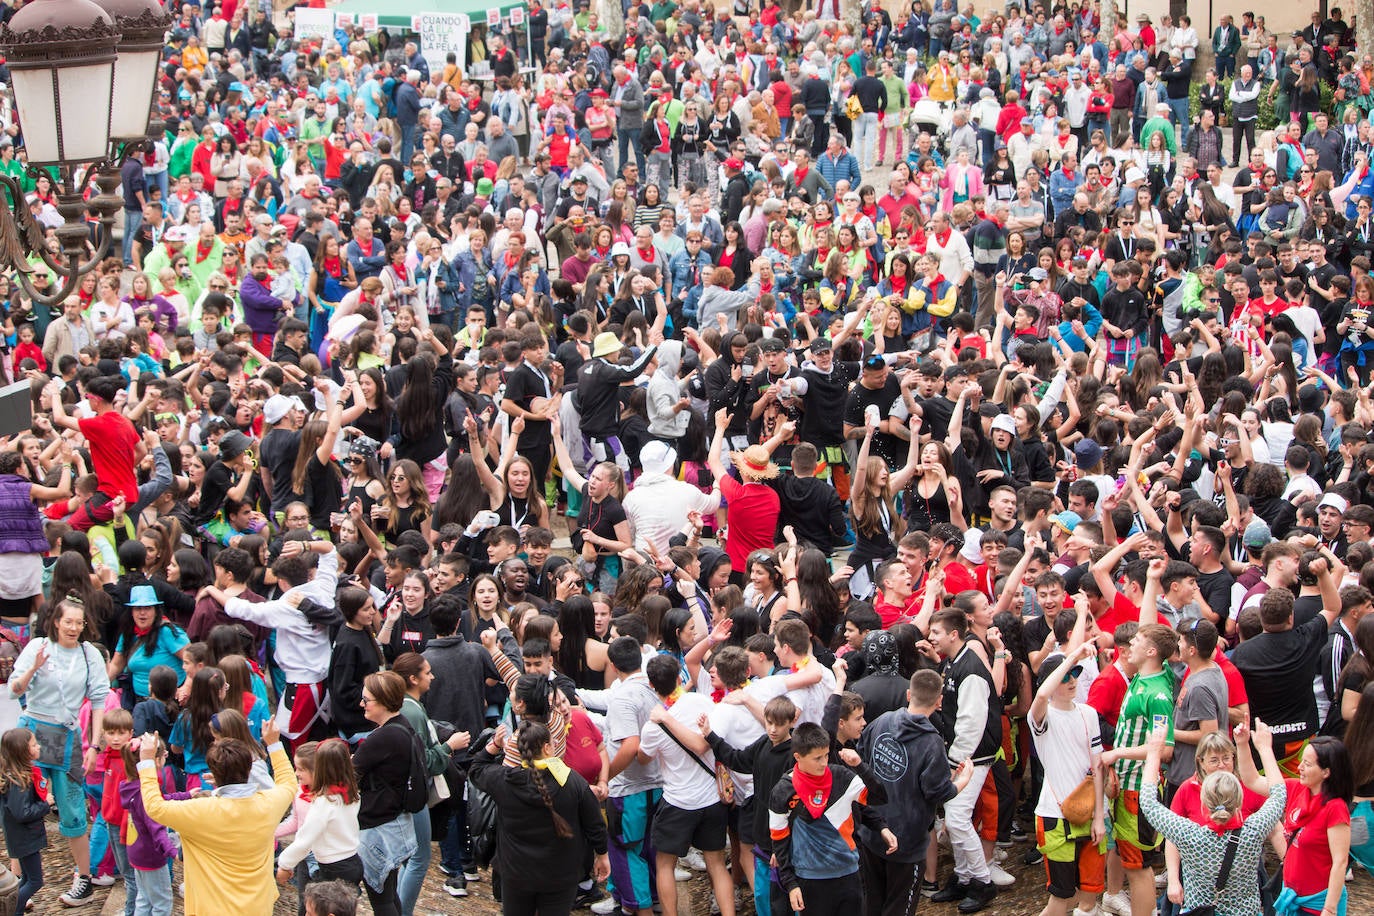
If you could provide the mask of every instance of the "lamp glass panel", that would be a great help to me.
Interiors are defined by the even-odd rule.
[[[60,158],[57,132],[56,101],[51,70],[46,68],[32,69],[11,68],[11,73],[14,95],[24,142],[30,164],[57,162]]]
[[[115,63],[110,136],[118,138],[143,137],[147,132],[153,90],[159,59],[159,51],[153,50],[140,52],[122,51]]]
[[[104,158],[109,137],[111,89],[113,78],[113,61],[82,66],[67,66],[58,70],[60,101],[62,116],[63,152],[67,160],[90,160]]]

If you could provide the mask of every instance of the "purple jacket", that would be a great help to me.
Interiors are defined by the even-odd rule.
[[[139,870],[150,871],[166,867],[168,860],[176,856],[178,851],[171,839],[165,826],[151,819],[147,813],[142,799],[139,778],[121,782],[119,789],[120,799],[137,834],[135,842],[128,846],[128,859],[131,866]],[[190,793],[169,793],[164,792],[164,797],[173,800],[184,800],[192,797]]]
[[[274,334],[278,328],[278,319],[282,310],[281,298],[271,295],[269,286],[260,282],[250,275],[244,278],[240,287],[240,296],[246,322],[252,329],[255,334]]]

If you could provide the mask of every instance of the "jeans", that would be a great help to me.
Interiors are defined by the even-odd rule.
[[[618,152],[617,168],[621,170],[628,161],[628,152],[633,150],[637,166],[642,175],[645,171],[645,156],[638,143],[640,130],[633,128],[629,129],[617,128]]]
[[[856,154],[860,161],[861,168],[866,170],[873,168],[873,158],[878,128],[878,116],[876,112],[863,112],[855,122],[854,129]]]
[[[172,877],[167,867],[147,871],[141,870],[132,870],[138,889],[138,898],[134,916],[171,916],[173,909]]]
[[[143,214],[141,209],[134,210],[124,209],[124,232],[122,242],[122,256],[126,266],[132,266],[135,237],[143,223]]]
[[[119,873],[124,876],[126,895],[124,910],[125,916],[134,916],[136,904],[138,897],[138,886],[128,862],[128,848],[123,843],[113,842],[111,846]]]
[[[442,867],[448,871],[457,874],[477,869],[472,854],[472,848],[467,825],[466,784],[459,786],[451,786],[454,798],[449,816],[447,832],[439,843]]]
[[[980,836],[973,824],[973,813],[989,770],[987,765],[973,766],[972,777],[964,789],[945,805],[946,821],[954,863],[954,873],[960,883],[967,883],[972,880],[990,882],[990,870],[982,848]]]
[[[400,157],[402,162],[409,162],[410,156],[414,147],[418,124],[410,124],[408,125],[401,125],[401,152]]]
[[[416,852],[401,868],[397,883],[397,888],[402,916],[410,916],[413,912],[420,893],[421,887],[432,857],[431,826],[429,810],[426,808],[413,815],[417,847]]]
[[[27,903],[43,886],[44,882],[43,873],[43,860],[41,851],[37,851],[19,859],[22,876],[19,886],[15,912],[23,915]]]

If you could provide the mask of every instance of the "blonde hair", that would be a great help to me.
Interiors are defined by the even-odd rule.
[[[1232,773],[1224,771],[1217,771],[1206,777],[1202,784],[1200,799],[1203,809],[1216,824],[1227,824],[1241,808],[1243,794],[1239,779]]]

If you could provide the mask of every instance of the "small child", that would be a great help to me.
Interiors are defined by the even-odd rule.
[[[149,673],[149,698],[136,704],[133,711],[133,734],[140,735],[155,733],[164,741],[168,740],[180,712],[180,707],[176,698],[178,684],[176,672],[167,665],[156,665]]]
[[[277,828],[274,834],[275,839],[282,840],[293,835],[303,821],[313,796],[314,774],[314,761],[320,742],[310,741],[300,745],[295,749],[293,761],[298,783],[298,793],[287,816]]]
[[[156,767],[163,776],[161,780],[164,797],[171,799],[190,798],[189,793],[170,793],[170,771],[167,767],[167,746],[159,737],[148,732],[137,741],[126,744],[123,750],[123,770],[125,778],[119,785],[119,797],[126,814],[120,840],[125,846],[128,869],[125,873],[126,901],[138,900],[138,912],[156,916],[171,916],[173,907],[172,881],[168,864],[177,854],[177,845],[167,828],[149,817],[144,806],[137,769],[139,741],[157,741]]]
[[[44,821],[52,806],[39,795],[34,782],[34,769],[40,754],[39,744],[34,734],[26,728],[12,728],[0,738],[0,797],[3,801],[3,831],[9,856],[20,863],[21,878],[15,912],[23,914],[27,904],[43,885],[42,850],[48,846]]]
[[[309,882],[341,880],[356,888],[363,877],[363,865],[357,851],[359,843],[359,793],[355,771],[347,744],[340,739],[328,739],[316,745],[312,775],[314,788],[303,817],[297,817],[298,808],[293,802],[293,818],[297,819],[295,840],[278,856],[277,882],[284,885],[291,877],[294,869],[311,853],[316,863]]]
[[[226,678],[218,668],[203,667],[187,680],[191,684],[187,707],[180,715],[174,727],[169,744],[173,752],[183,754],[183,768],[186,790],[194,790],[210,784],[210,772],[204,756],[213,742],[212,719],[221,708],[226,688]]]
[[[47,372],[47,360],[40,347],[36,342],[36,333],[32,324],[26,323],[20,326],[17,333],[18,341],[15,347],[12,359],[15,378],[22,378],[21,365],[25,359],[33,359],[39,371]]]
[[[126,812],[121,800],[120,787],[126,778],[124,752],[134,735],[132,715],[123,708],[106,712],[103,722],[104,750],[100,757],[104,772],[101,793],[98,801],[99,813],[97,822],[103,821],[108,831],[110,848],[118,871],[126,880],[125,916],[133,916],[137,897],[136,887],[128,880],[129,868],[127,849],[123,840],[123,828],[126,818]]]
[[[309,886],[304,896],[303,911],[307,916],[357,916],[357,895],[344,882],[338,881],[317,882]]]
[[[862,896],[858,878],[859,858],[853,841],[856,814],[888,843],[887,853],[896,852],[897,838],[871,805],[886,802],[886,792],[852,749],[841,752],[846,765],[828,764],[831,738],[818,724],[802,723],[792,733],[792,748],[795,767],[773,787],[768,801],[770,833],[781,886],[786,890],[791,910],[840,914]],[[808,853],[800,857],[794,856],[794,842]]]

